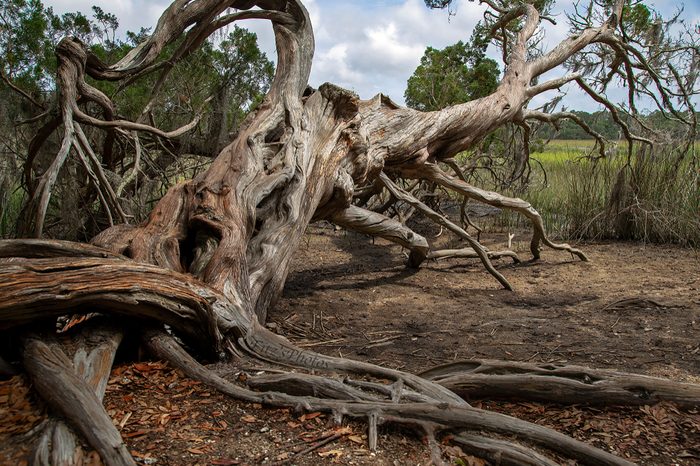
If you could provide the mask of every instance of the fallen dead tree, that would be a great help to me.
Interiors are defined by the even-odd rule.
[[[438,368],[420,376],[357,361],[323,355],[297,347],[262,326],[281,293],[295,252],[310,221],[321,219],[396,242],[410,251],[409,266],[418,267],[427,257],[476,256],[503,287],[510,288],[509,281],[492,266],[491,259],[508,253],[489,251],[459,225],[422,202],[401,185],[402,180],[424,179],[482,203],[516,211],[529,219],[533,227],[531,254],[537,260],[542,245],[568,251],[586,261],[584,252],[548,239],[539,213],[526,202],[474,187],[438,166],[501,125],[529,118],[525,107],[532,97],[568,82],[583,82],[578,74],[536,84],[537,78],[590,45],[609,47],[640,66],[644,63],[624,41],[621,26],[622,2],[617,2],[603,23],[588,26],[547,53],[532,59],[526,51],[541,19],[538,11],[527,3],[508,10],[498,3],[486,2],[497,19],[495,28],[519,20],[520,28],[509,34],[507,71],[494,95],[436,112],[424,113],[400,107],[381,95],[365,102],[350,92],[327,83],[316,90],[307,87],[314,47],[313,33],[307,11],[299,0],[177,0],[165,11],[152,35],[115,65],[103,64],[79,41],[66,37],[58,47],[63,143],[51,166],[39,179],[27,212],[34,236],[40,238],[52,187],[66,158],[74,151],[90,167],[104,207],[120,219],[125,217],[81,126],[147,132],[166,139],[182,134],[197,123],[171,131],[113,118],[98,119],[84,112],[78,102],[88,100],[115,116],[110,99],[86,81],[86,76],[125,83],[151,72],[170,73],[170,62],[186,56],[214,31],[242,18],[272,21],[278,46],[277,72],[267,97],[243,125],[236,139],[222,151],[207,171],[172,188],[141,225],[117,225],[102,232],[89,245],[45,240],[10,240],[0,242],[0,331],[17,338],[22,364],[55,417],[36,448],[35,461],[69,462],[76,442],[72,430],[85,439],[110,466],[135,463],[100,403],[113,357],[124,332],[138,333],[147,349],[189,375],[234,398],[266,405],[329,412],[335,416],[367,419],[370,447],[376,447],[378,424],[389,422],[421,428],[431,438],[447,432],[464,448],[487,457],[509,458],[512,464],[552,464],[550,460],[522,445],[486,437],[490,433],[507,435],[588,464],[630,464],[624,460],[546,428],[507,416],[470,407],[463,398],[495,390],[501,395],[540,399],[545,391],[557,390],[561,402],[634,403],[670,400],[689,406],[698,406],[698,387],[579,368],[551,368],[487,362]],[[444,252],[430,250],[427,241],[404,224],[353,201],[368,186],[378,187],[463,239],[470,248]],[[250,377],[245,385],[228,381],[204,367],[185,347],[211,358],[238,360],[249,358],[289,370],[273,376]],[[76,314],[99,314],[82,325],[76,338],[56,337],[56,318]],[[161,57],[163,49],[179,39],[174,57]]]

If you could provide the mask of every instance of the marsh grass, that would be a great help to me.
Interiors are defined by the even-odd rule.
[[[541,153],[531,155],[543,168],[536,170],[527,189],[507,194],[528,200],[541,214],[548,230],[554,237],[569,239],[618,239],[681,244],[687,246],[700,246],[700,168],[689,160],[677,164],[677,155],[673,150],[645,151],[636,152],[627,165],[626,147],[622,146],[617,153],[596,162],[586,157],[591,151],[594,141],[554,141]],[[493,226],[507,229],[527,227],[527,223],[516,215],[504,211]]]

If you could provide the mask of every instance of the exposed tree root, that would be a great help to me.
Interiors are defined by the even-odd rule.
[[[626,465],[630,463],[547,428],[471,407],[448,387],[451,379],[460,391],[466,376],[452,366],[427,373],[437,381],[367,363],[322,355],[299,348],[261,326],[282,291],[293,258],[311,218],[324,218],[395,241],[411,250],[410,265],[417,266],[430,254],[425,239],[389,218],[351,206],[356,186],[372,186],[369,196],[382,184],[393,196],[468,242],[472,250],[450,251],[449,255],[477,255],[489,272],[508,290],[512,287],[489,260],[507,253],[491,253],[466,231],[396,184],[387,174],[428,181],[477,201],[518,212],[530,220],[534,230],[530,248],[534,258],[540,258],[540,243],[588,259],[580,250],[548,240],[539,214],[529,203],[476,188],[441,171],[435,161],[452,158],[503,124],[522,121],[523,109],[534,96],[576,77],[531,85],[538,78],[590,44],[613,45],[624,53],[631,53],[616,33],[624,2],[615,0],[610,18],[596,27],[588,25],[550,51],[532,59],[526,51],[540,21],[538,10],[527,2],[506,10],[486,1],[496,26],[522,20],[505,50],[508,64],[501,83],[491,95],[433,113],[401,108],[382,95],[368,101],[330,84],[306,93],[315,46],[310,16],[300,0],[177,0],[168,7],[147,39],[112,66],[102,63],[80,40],[64,38],[57,47],[60,121],[64,127],[61,147],[35,185],[24,214],[26,235],[41,236],[53,188],[70,153],[77,151],[108,217],[126,218],[79,123],[111,131],[144,131],[167,139],[193,128],[198,119],[170,133],[142,123],[114,119],[114,106],[108,97],[87,82],[86,77],[127,83],[158,69],[165,70],[155,84],[154,95],[176,62],[197,48],[213,32],[239,19],[260,18],[272,21],[277,47],[277,71],[268,93],[208,169],[194,179],[174,187],[159,201],[144,225],[112,227],[93,241],[111,251],[57,242],[0,242],[0,331],[38,323],[55,324],[56,316],[94,312],[133,319],[144,327],[145,341],[152,351],[189,375],[239,400],[332,413],[337,420],[347,416],[368,420],[370,448],[376,448],[378,424],[390,421],[425,430],[436,462],[441,461],[435,438],[436,433],[454,434],[465,447],[517,463],[547,465],[536,453],[504,441],[489,441],[465,434],[465,430],[513,436],[589,464]],[[135,464],[99,400],[113,344],[93,353],[100,362],[100,375],[80,374],[82,356],[71,362],[59,345],[32,336],[24,338],[23,362],[40,395],[98,450],[107,465]],[[163,330],[165,324],[176,335],[222,358],[225,350],[287,367],[359,376],[355,380],[287,373],[250,379],[250,387],[239,386],[206,369]],[[537,382],[527,396],[536,397],[552,388],[541,372],[557,372],[556,379],[572,380],[571,374],[544,367],[528,370]],[[659,384],[651,386],[656,397],[675,396],[692,404],[696,391]],[[105,111],[104,121],[86,114],[78,100],[92,101]],[[51,441],[66,442],[66,452],[75,444],[60,427],[51,434]],[[167,62],[157,62],[165,48],[183,38]],[[638,387],[623,386],[626,396],[640,396]],[[36,146],[58,127],[58,122],[47,127]],[[595,100],[599,96],[578,77],[577,81]],[[592,371],[593,383],[574,379],[573,384],[600,386]],[[580,386],[566,386],[570,397]],[[436,250],[434,259],[449,254]],[[384,386],[373,378],[391,381]]]
[[[464,400],[442,386],[415,375],[360,361],[324,355],[300,348],[295,346],[287,340],[271,332],[257,323],[253,323],[253,327],[244,338],[239,339],[238,344],[244,347],[253,357],[284,366],[355,374],[383,379],[393,380],[433,401],[452,404],[467,404]]]
[[[288,379],[282,378],[280,384],[266,386],[278,390],[259,393],[238,386],[224,379],[200,365],[197,361],[188,354],[170,337],[161,333],[151,333],[148,339],[148,345],[156,355],[168,361],[191,377],[201,381],[225,394],[247,401],[256,402],[275,407],[296,407],[302,409],[326,412],[358,418],[365,418],[372,422],[392,422],[419,427],[426,424],[438,426],[439,430],[464,429],[479,430],[517,436],[588,464],[615,465],[632,465],[629,462],[551,430],[504,415],[481,410],[462,404],[452,404],[439,402],[402,404],[389,401],[377,402],[324,399],[308,396],[290,396],[281,391],[286,387]],[[310,378],[307,384],[314,384],[318,379]],[[299,386],[294,382],[293,386],[296,390]]]
[[[77,376],[83,379],[89,388],[95,392],[98,400],[103,400],[114,357],[123,335],[121,329],[89,323],[81,329],[80,335],[76,338],[72,338],[71,344],[74,354],[72,362],[72,366]],[[63,420],[52,416],[52,420],[46,426],[38,441],[34,451],[34,464],[58,466],[80,464],[82,460],[83,453],[78,439],[73,431]],[[63,344],[63,350],[68,349]],[[54,345],[60,344],[55,341]]]
[[[466,433],[462,433],[452,437],[452,441],[462,447],[467,452],[488,460],[495,464],[506,466],[557,466],[557,463],[529,449],[514,443],[488,437]]]
[[[5,329],[29,322],[26,313],[33,319],[54,316],[70,311],[89,312],[96,308],[80,308],[89,302],[99,304],[101,310],[157,322],[170,322],[176,330],[183,330],[197,321],[210,331],[201,343],[217,345],[210,326],[216,327],[215,334],[225,338],[223,347],[245,352],[260,360],[302,368],[360,375],[358,380],[340,380],[295,373],[249,378],[249,386],[264,391],[256,391],[233,384],[203,367],[164,332],[148,333],[147,343],[155,352],[188,374],[237,399],[269,405],[330,412],[337,417],[347,416],[364,418],[371,422],[394,422],[419,427],[433,424],[440,431],[478,430],[516,436],[591,464],[628,464],[619,459],[550,430],[505,416],[471,408],[451,390],[468,397],[486,391],[489,396],[508,390],[508,396],[520,393],[529,399],[552,399],[552,378],[568,389],[566,401],[578,402],[589,393],[583,391],[589,384],[604,392],[600,384],[586,382],[585,376],[595,381],[602,378],[599,372],[578,368],[533,367],[509,363],[465,363],[438,368],[418,376],[362,362],[326,356],[296,347],[288,341],[241,315],[234,304],[207,287],[183,275],[116,257],[99,257],[99,248],[87,248],[83,257],[46,258],[65,249],[80,257],[80,248],[53,242],[47,244],[47,251],[41,253],[38,241],[33,243],[37,247],[30,253],[40,259],[2,258],[7,266],[0,272],[0,322]],[[98,451],[120,451],[113,432],[87,435],[84,429],[96,429],[94,423],[84,424],[71,417],[78,413],[82,419],[94,411],[106,428],[105,414],[99,404],[100,384],[104,384],[104,370],[100,382],[86,383],[73,369],[82,367],[78,355],[70,362],[60,347],[29,338],[24,347],[25,366],[35,380],[43,377],[45,385],[37,387],[53,408],[67,417]],[[629,388],[625,399],[599,395],[600,402],[670,399],[691,405],[697,398],[698,387],[668,383],[639,385],[654,379],[639,377]],[[537,383],[518,392],[502,372],[530,372]],[[130,464],[122,453],[117,453],[110,464]],[[391,386],[361,379],[368,376],[393,381]],[[78,399],[85,411],[73,411],[70,407]],[[63,438],[63,430],[59,427],[51,436]],[[470,377],[479,378],[478,383],[464,384]],[[61,274],[60,286],[52,275]],[[52,375],[46,375],[47,367],[54,367]],[[9,248],[0,242],[0,252]],[[515,383],[522,385],[522,374]],[[74,444],[67,440],[67,450]],[[619,391],[613,384],[613,395]],[[50,302],[55,309],[47,309]]]
[[[527,363],[483,360],[472,360],[440,366],[419,375],[434,381],[448,388],[466,399],[474,398],[534,400],[561,404],[604,405],[650,405],[666,400],[687,408],[700,408],[700,386],[693,384],[686,384],[653,377],[607,370],[597,370],[579,366],[564,366],[549,364],[531,364]]]
[[[116,257],[100,257],[98,248],[90,247],[85,250],[86,257],[45,258],[65,249],[80,257],[80,248],[53,242],[46,244],[48,251],[42,252],[38,242],[32,242],[36,247],[30,253],[40,259],[4,258],[6,266],[0,273],[0,322],[6,329],[28,322],[25,312],[32,318],[55,316],[71,310],[78,312],[94,311],[95,307],[81,309],[81,304],[98,303],[104,311],[159,322],[168,321],[179,331],[198,322],[208,322],[203,328],[217,327],[216,335],[238,338],[226,341],[224,347],[242,350],[261,360],[309,369],[356,374],[361,378],[355,381],[292,373],[249,378],[249,387],[264,390],[259,392],[233,384],[203,367],[180,347],[173,338],[160,332],[149,334],[147,341],[154,352],[188,374],[237,399],[271,405],[329,412],[339,417],[346,416],[365,418],[370,422],[392,422],[416,426],[435,425],[440,432],[468,429],[513,435],[592,464],[628,464],[623,461],[555,432],[512,418],[471,408],[451,390],[467,396],[486,391],[489,396],[499,393],[498,388],[532,399],[545,398],[552,400],[552,379],[564,381],[570,398],[562,400],[579,402],[590,393],[582,391],[589,385],[602,392],[601,384],[586,382],[585,377],[597,382],[602,373],[581,368],[532,367],[509,363],[466,363],[437,368],[421,377],[362,362],[326,356],[301,349],[243,316],[236,317],[235,305],[206,286],[180,274]],[[25,365],[33,378],[46,381],[38,389],[54,409],[67,417],[98,451],[121,451],[113,433],[86,435],[85,429],[96,429],[94,423],[82,424],[71,416],[79,412],[81,420],[94,411],[106,429],[108,419],[98,402],[105,372],[99,382],[86,383],[73,369],[82,367],[78,353],[71,364],[60,347],[29,338],[25,345]],[[599,394],[601,404],[615,400],[640,402],[668,398],[688,405],[696,402],[698,387],[668,383],[640,385],[654,379],[638,377],[629,388],[625,399]],[[504,372],[530,372],[537,383],[519,393],[506,376],[496,375]],[[366,376],[392,380],[391,386],[362,380]],[[122,451],[110,460],[115,464],[129,464]],[[478,384],[469,384],[470,389],[464,388],[469,376],[478,378]],[[54,429],[53,438],[64,438],[63,428]],[[82,402],[84,411],[73,411],[70,404]],[[204,342],[217,345],[210,332]],[[52,275],[61,274],[60,286]],[[47,367],[54,368],[51,376],[46,374]],[[0,252],[9,248],[0,242]],[[521,374],[515,383],[523,386]],[[75,444],[67,439],[66,449]],[[30,255],[27,247],[18,249]],[[652,393],[646,399],[639,393]],[[47,309],[50,302],[55,309]]]
[[[23,357],[24,365],[36,390],[52,409],[67,420],[87,441],[91,446],[97,450],[105,463],[110,466],[125,465],[136,465],[127,448],[109,416],[105,411],[95,391],[88,382],[76,373],[72,363],[57,344],[48,344],[34,336],[30,336],[24,339]]]

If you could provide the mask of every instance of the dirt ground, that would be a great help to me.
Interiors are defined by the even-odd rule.
[[[544,250],[541,262],[513,265],[509,259],[496,260],[497,267],[517,289],[507,292],[474,260],[455,259],[427,263],[417,271],[406,269],[401,248],[322,225],[313,225],[286,284],[284,297],[269,317],[269,327],[302,346],[327,354],[359,359],[416,373],[442,363],[473,358],[588,365],[700,383],[700,252],[688,249],[629,243],[598,243],[581,245],[592,261],[585,264],[562,252]],[[145,361],[118,366],[112,375],[105,404],[137,460],[143,464],[173,465],[294,464],[362,464],[381,465],[430,464],[429,448],[419,434],[390,427],[381,428],[378,452],[367,450],[365,424],[355,420],[337,427],[325,414],[273,410],[229,400],[161,363]],[[471,403],[548,426],[645,465],[700,464],[700,409],[682,410],[668,404],[646,407],[600,409],[478,400]],[[27,391],[23,378],[0,382],[0,464],[21,464],[27,461],[29,441],[43,426],[44,408]],[[452,464],[484,465],[458,449],[443,448],[445,460]],[[517,234],[514,246],[527,259],[527,235]],[[495,234],[486,244],[493,249],[504,248],[506,234]],[[94,456],[86,455],[85,464],[95,463]],[[450,242],[443,236],[434,241]]]

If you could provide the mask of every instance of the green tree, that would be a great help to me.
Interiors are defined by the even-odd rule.
[[[208,160],[229,142],[247,113],[259,103],[271,82],[274,70],[273,64],[258,47],[256,35],[235,26],[229,31],[207,40],[198,47],[187,52],[188,60],[174,60],[173,66],[163,66],[160,73],[147,74],[125,88],[112,80],[98,80],[88,76],[86,82],[112,100],[113,109],[107,111],[88,99],[78,103],[83,112],[94,117],[110,119],[124,118],[145,123],[153,123],[162,128],[178,128],[197,118],[198,125],[181,138],[164,139],[150,134],[141,135],[137,143],[135,134],[116,131],[97,131],[86,127],[86,135],[92,145],[99,148],[100,162],[127,214],[138,217],[147,200],[161,195],[184,169],[207,166]],[[23,200],[35,193],[39,178],[47,169],[60,142],[61,118],[50,110],[57,101],[56,77],[57,65],[55,46],[65,36],[77,37],[87,48],[92,57],[107,64],[117,62],[148,36],[150,31],[127,32],[124,40],[116,35],[120,23],[115,15],[95,6],[90,13],[74,12],[57,15],[38,0],[9,0],[0,6],[0,96],[5,111],[0,113],[0,202],[0,236],[11,234]],[[70,157],[67,163],[75,177],[60,175],[56,181],[56,191],[62,200],[51,204],[48,214],[52,221],[54,235],[66,238],[87,238],[103,227],[108,218],[88,169],[77,157]],[[164,48],[160,55],[165,60],[178,52],[187,39],[183,37]],[[15,167],[26,166],[24,173]]]
[[[484,57],[482,47],[473,40],[471,45],[460,41],[441,50],[431,47],[427,48],[420,64],[409,79],[404,97],[408,106],[423,111],[439,110],[448,106],[476,99],[488,95],[494,91],[498,83],[499,69],[498,65],[494,60]]]

